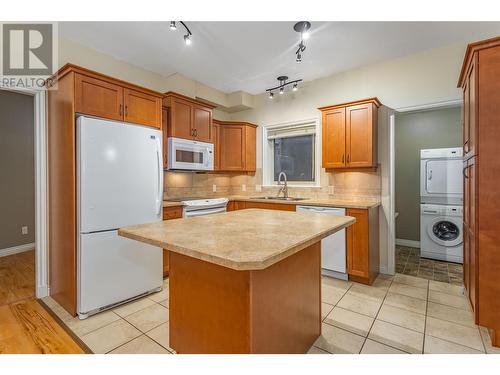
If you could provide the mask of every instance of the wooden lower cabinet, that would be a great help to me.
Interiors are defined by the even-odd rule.
[[[182,218],[183,211],[182,206],[173,206],[171,207],[164,207],[163,210],[163,220],[170,220],[175,219]],[[170,267],[169,266],[169,252],[167,249],[163,249],[163,276],[164,278],[168,276]]]
[[[270,203],[262,202],[242,201],[233,201],[229,202],[227,210],[230,211],[253,208],[256,209],[282,210],[285,211],[296,211],[296,204]]]
[[[350,208],[346,210],[346,215],[356,218],[356,223],[348,227],[346,231],[347,265],[349,279],[359,282],[371,285],[379,273],[379,240],[378,207],[369,209],[362,209]]]

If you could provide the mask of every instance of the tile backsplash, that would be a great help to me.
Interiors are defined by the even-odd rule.
[[[277,195],[278,187],[268,187],[262,186],[262,169],[258,169],[254,175],[217,174],[185,172],[165,172],[164,176],[165,188],[165,198],[189,197],[203,196],[240,195],[254,196],[259,195]],[[380,198],[381,186],[380,167],[375,171],[365,171],[361,170],[326,172],[323,168],[321,172],[321,187],[289,187],[289,195],[312,198],[326,198],[330,197],[341,198]],[[261,191],[256,191],[256,185],[261,185]],[[214,192],[214,185],[217,190]]]

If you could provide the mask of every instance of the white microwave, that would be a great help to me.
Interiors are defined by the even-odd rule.
[[[172,137],[168,138],[168,168],[172,170],[184,170],[207,171],[214,171],[214,145],[210,143],[201,142]]]

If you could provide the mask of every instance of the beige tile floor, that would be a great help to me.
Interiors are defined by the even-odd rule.
[[[492,348],[487,330],[474,324],[473,317],[461,286],[399,274],[392,276],[380,275],[372,286],[322,277],[322,334],[308,352],[312,354],[349,353],[375,354],[436,353],[500,353],[500,349]],[[95,353],[161,353],[166,354],[175,352],[169,347],[168,296],[168,280],[164,280],[163,291],[91,317],[82,321],[72,317],[49,297],[43,300],[79,338]]]

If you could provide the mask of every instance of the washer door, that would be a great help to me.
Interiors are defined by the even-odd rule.
[[[438,244],[444,246],[451,247],[459,245],[463,242],[462,229],[462,222],[453,218],[447,217],[437,217],[430,222],[427,227],[428,234],[431,239]]]

